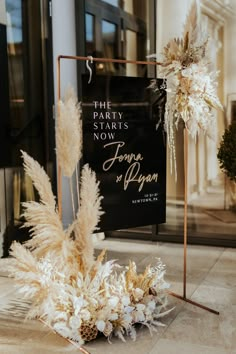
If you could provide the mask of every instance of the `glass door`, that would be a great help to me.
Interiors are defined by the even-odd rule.
[[[5,0],[4,7],[4,15],[5,21],[1,30],[1,46],[2,50],[0,61],[0,66],[4,76],[5,87],[0,87],[0,96],[5,96],[4,105],[1,105],[1,150],[6,152],[0,156],[0,179],[1,199],[1,214],[0,255],[7,256],[10,244],[15,239],[22,241],[29,237],[27,231],[19,228],[22,224],[21,211],[22,213],[21,202],[27,200],[35,200],[36,196],[31,182],[25,175],[22,168],[22,162],[20,150],[24,150],[48,169],[53,171],[53,155],[50,151],[49,141],[54,135],[50,131],[52,116],[52,86],[47,58],[50,54],[49,37],[49,31],[45,31],[47,18],[41,15],[48,9],[49,1],[41,1]]]

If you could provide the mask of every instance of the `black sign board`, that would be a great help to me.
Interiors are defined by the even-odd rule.
[[[90,84],[88,82],[88,75],[82,75],[82,82],[83,141],[83,162],[88,164],[96,173],[97,178],[100,182],[100,192],[103,197],[102,206],[104,213],[98,226],[101,231],[110,231],[127,228],[161,223],[165,222],[166,212],[166,155],[165,136],[163,126],[163,121],[166,97],[165,91],[162,87],[163,83],[161,79],[156,80],[157,85],[160,89],[155,92],[149,87],[152,80],[147,78],[107,76],[96,75]]]

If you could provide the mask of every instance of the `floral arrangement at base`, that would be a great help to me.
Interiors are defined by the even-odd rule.
[[[39,195],[39,202],[31,201],[23,203],[25,224],[30,230],[32,238],[22,245],[16,242],[11,245],[11,257],[8,267],[18,285],[20,293],[28,300],[32,300],[32,305],[28,314],[28,318],[39,318],[51,328],[64,337],[79,343],[95,339],[100,333],[109,339],[114,335],[124,341],[127,334],[134,340],[136,336],[135,323],[146,325],[152,332],[158,326],[163,326],[160,319],[168,313],[167,306],[167,294],[168,284],[164,281],[165,268],[159,258],[154,266],[147,266],[143,273],[137,273],[136,264],[130,261],[129,265],[123,269],[115,260],[104,261],[106,252],[104,249],[99,256],[95,258],[92,237],[101,216],[101,197],[99,193],[99,184],[96,180],[95,173],[86,165],[82,167],[78,199],[79,207],[71,226],[64,230],[52,190],[50,180],[43,168],[30,156],[26,152],[22,152],[25,172],[31,179]],[[64,102],[60,101],[58,107],[58,117],[56,130],[57,146],[57,155],[60,166],[66,176],[71,179],[78,162],[76,158],[71,158],[68,139],[73,142],[72,149],[77,152],[77,156],[81,157],[81,110],[73,91],[69,89]]]

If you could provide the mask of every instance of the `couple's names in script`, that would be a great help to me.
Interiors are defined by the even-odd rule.
[[[152,182],[158,182],[158,173],[144,175],[140,173],[141,165],[141,161],[144,159],[141,153],[136,154],[132,153],[127,154],[127,153],[122,154],[121,151],[125,146],[125,141],[118,141],[116,142],[112,142],[104,145],[104,148],[112,148],[113,154],[110,158],[104,161],[103,166],[103,171],[108,171],[116,162],[120,163],[124,162],[128,163],[128,167],[124,174],[117,175],[116,179],[116,183],[123,182],[124,190],[127,190],[128,186],[132,183],[138,183],[139,188],[138,189],[139,192],[142,191],[144,184]]]

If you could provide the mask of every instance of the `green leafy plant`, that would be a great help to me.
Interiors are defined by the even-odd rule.
[[[234,121],[225,131],[222,137],[222,139],[219,150],[218,151],[217,157],[219,161],[221,170],[226,174],[229,179],[235,182],[236,182],[236,121]]]

